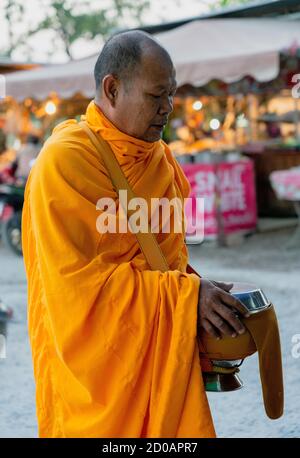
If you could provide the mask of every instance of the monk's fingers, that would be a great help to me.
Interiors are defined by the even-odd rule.
[[[214,326],[208,319],[204,318],[201,320],[200,327],[202,328],[209,334],[213,337],[217,339],[220,339],[220,336],[217,330]]]
[[[225,291],[220,289],[219,292],[219,296],[222,300],[225,305],[232,308],[238,312],[243,316],[248,317],[250,316],[249,312],[246,306],[239,301],[239,300],[229,293]]]
[[[220,315],[219,314],[212,311],[209,316],[208,318],[210,322],[218,331],[219,332],[225,336],[237,337],[237,333],[235,329],[228,320],[224,318]]]
[[[245,326],[243,324],[239,319],[232,309],[224,305],[222,305],[218,307],[218,316],[226,322],[229,327],[232,331],[230,335],[235,338],[237,334],[243,334],[246,330]]]
[[[233,283],[222,282],[218,281],[212,281],[211,279],[211,283],[212,283],[219,288],[228,292],[232,289],[233,285]]]

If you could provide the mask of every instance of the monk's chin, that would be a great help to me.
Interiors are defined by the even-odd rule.
[[[163,129],[156,129],[152,128],[144,135],[143,140],[149,142],[154,142],[160,140],[162,136]]]

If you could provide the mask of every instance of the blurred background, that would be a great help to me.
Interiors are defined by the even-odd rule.
[[[256,354],[246,360],[241,369],[241,377],[246,385],[242,390],[230,393],[210,393],[209,397],[218,435],[222,437],[295,437],[300,435],[300,356],[295,345],[300,339],[300,96],[300,1],[160,0],[107,0],[95,1],[73,0],[29,0],[25,3],[18,0],[2,0],[0,6],[0,245],[0,334],[6,338],[0,340],[0,437],[36,437],[35,395],[26,317],[27,294],[21,243],[21,217],[26,180],[42,145],[56,124],[68,118],[79,119],[94,94],[93,67],[107,37],[118,31],[139,28],[153,35],[169,52],[176,68],[178,88],[174,101],[174,110],[162,135],[191,183],[191,197],[204,197],[204,240],[195,245],[197,207],[187,209],[187,237],[192,265],[204,276],[218,280],[251,282],[261,287],[276,307],[281,332],[286,394],[285,416],[275,421],[268,420],[263,409]]]

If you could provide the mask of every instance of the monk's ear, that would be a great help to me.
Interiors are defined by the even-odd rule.
[[[110,104],[110,105],[114,107],[116,102],[116,98],[118,93],[119,86],[119,82],[115,76],[111,74],[107,75],[103,78],[102,86],[104,96]]]

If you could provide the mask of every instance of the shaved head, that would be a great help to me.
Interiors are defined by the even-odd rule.
[[[173,99],[176,89],[175,69],[168,53],[151,35],[138,30],[115,34],[105,44],[98,58],[94,72],[96,88],[95,102],[109,120],[120,130],[133,137],[151,142],[160,140],[163,130],[173,106]]]
[[[97,92],[98,91],[105,76],[109,74],[113,75],[128,86],[132,81],[142,63],[142,58],[151,52],[156,54],[157,59],[161,59],[172,66],[172,61],[167,51],[149,34],[139,30],[134,30],[113,35],[105,44],[97,60],[94,70],[94,75]]]

